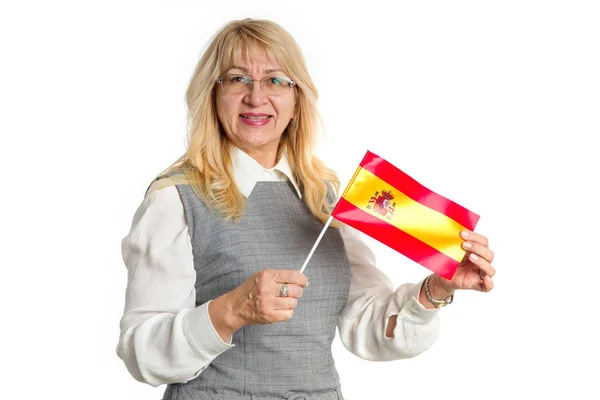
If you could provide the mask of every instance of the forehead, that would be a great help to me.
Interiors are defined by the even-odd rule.
[[[233,69],[248,73],[254,72],[267,73],[278,71],[283,71],[283,69],[274,56],[262,50],[258,51],[252,51],[250,52],[242,50],[233,54],[224,69],[226,71],[233,70]]]

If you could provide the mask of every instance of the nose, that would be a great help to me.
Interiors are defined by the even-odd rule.
[[[260,82],[255,80],[252,84],[247,93],[244,99],[246,103],[253,106],[253,107],[257,107],[265,104],[267,100],[267,97],[262,90]]]

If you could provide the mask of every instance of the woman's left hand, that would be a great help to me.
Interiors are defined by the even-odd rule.
[[[461,236],[464,241],[462,246],[466,251],[465,255],[457,269],[451,280],[446,279],[436,275],[435,277],[437,282],[445,291],[450,292],[457,290],[475,290],[485,292],[489,292],[494,286],[492,279],[496,271],[492,264],[494,257],[494,252],[488,248],[488,240],[484,235],[469,231],[462,231]]]

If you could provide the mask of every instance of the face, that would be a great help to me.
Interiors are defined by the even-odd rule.
[[[286,76],[286,74],[276,62],[264,56],[253,60],[239,59],[224,74],[237,74],[246,75],[256,80],[246,92],[237,94],[225,93],[221,85],[217,85],[216,106],[218,119],[227,137],[231,142],[254,158],[266,167],[273,166],[281,136],[294,115],[296,99],[296,92],[293,86],[288,93],[277,97],[264,95],[258,80],[268,76]]]

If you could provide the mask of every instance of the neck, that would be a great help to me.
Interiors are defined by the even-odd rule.
[[[239,148],[255,160],[261,165],[265,168],[271,168],[276,165],[277,152],[277,148],[273,149],[251,149]]]

